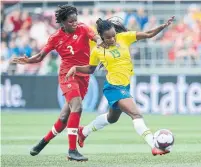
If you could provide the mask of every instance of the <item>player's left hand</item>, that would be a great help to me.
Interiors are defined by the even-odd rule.
[[[173,16],[169,19],[168,20],[165,24],[165,27],[168,27],[171,23],[172,25],[173,19],[174,21],[175,16]]]
[[[65,82],[70,78],[68,77],[72,76],[74,80],[74,77],[76,73],[76,67],[74,66],[72,67],[71,68],[68,72],[65,77]]]

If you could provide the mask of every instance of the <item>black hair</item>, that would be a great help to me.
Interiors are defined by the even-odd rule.
[[[55,11],[56,23],[61,23],[61,22],[66,20],[67,19],[69,15],[74,14],[78,15],[77,9],[75,7],[68,5],[59,5],[57,10]]]
[[[111,18],[106,20],[102,20],[100,17],[96,22],[97,26],[97,31],[101,38],[103,39],[103,36],[102,38],[104,31],[106,31],[112,28],[113,26],[114,28],[117,33],[125,32],[129,31],[127,29],[119,20],[113,18],[119,18],[117,17],[113,17]]]

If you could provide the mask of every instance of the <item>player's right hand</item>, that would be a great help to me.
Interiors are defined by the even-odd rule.
[[[13,57],[10,61],[10,63],[23,64],[27,64],[29,60],[29,58],[25,55],[22,57]]]
[[[74,80],[74,76],[76,73],[76,67],[74,66],[72,67],[71,68],[68,72],[65,77],[65,83],[67,81],[70,76],[72,76]]]

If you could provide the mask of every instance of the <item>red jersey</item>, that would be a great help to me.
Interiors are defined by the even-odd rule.
[[[79,66],[88,65],[89,61],[90,53],[89,39],[92,39],[95,35],[94,31],[84,24],[83,23],[79,23],[74,33],[68,33],[64,32],[62,28],[61,28],[54,33],[54,34],[49,37],[48,42],[43,49],[44,52],[49,53],[50,51],[55,49],[58,52],[61,57],[60,74],[65,73],[69,70],[72,66],[77,65]]]

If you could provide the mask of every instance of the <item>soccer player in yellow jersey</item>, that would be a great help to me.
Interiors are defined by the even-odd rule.
[[[127,31],[125,27],[121,24],[119,22],[115,22],[111,20],[106,20],[98,19],[97,24],[97,30],[102,39],[109,48],[94,48],[91,53],[89,65],[83,66],[75,66],[70,69],[65,78],[73,77],[77,71],[78,72],[88,74],[92,74],[95,70],[99,63],[103,64],[107,71],[106,80],[104,84],[103,92],[108,101],[110,108],[109,112],[105,114],[100,115],[93,121],[85,127],[80,127],[78,131],[78,142],[81,147],[83,147],[85,138],[93,131],[101,129],[107,125],[117,122],[122,112],[122,111],[131,117],[135,129],[138,134],[143,137],[150,147],[151,147],[153,155],[160,155],[168,153],[168,151],[161,150],[155,147],[153,139],[153,134],[145,124],[142,116],[139,111],[130,94],[130,79],[133,74],[133,66],[130,55],[129,51],[129,47],[132,43],[142,39],[150,38],[155,36],[161,31],[172,23],[174,17],[171,17],[166,23],[152,30],[145,32]]]

